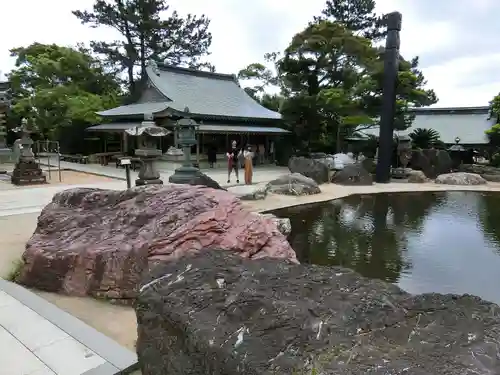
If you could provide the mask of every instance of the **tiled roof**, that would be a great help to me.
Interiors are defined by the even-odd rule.
[[[442,141],[447,144],[455,144],[455,138],[460,137],[460,144],[486,144],[490,141],[484,132],[492,127],[496,122],[489,117],[488,111],[482,111],[478,109],[487,107],[476,107],[473,113],[466,113],[473,108],[468,108],[464,110],[455,107],[451,113],[450,110],[432,114],[430,112],[420,111],[415,111],[416,117],[411,127],[405,131],[395,132],[399,135],[407,135],[417,128],[429,129],[433,129],[439,132]],[[379,130],[378,126],[359,132],[364,134],[377,135],[378,137]]]
[[[130,116],[134,115],[139,116],[144,116],[144,114],[153,114],[161,112],[169,108],[169,102],[148,102],[150,103],[145,103],[126,105],[99,112],[97,112],[98,115],[106,117]]]
[[[248,95],[238,84],[235,76],[224,74],[207,72],[175,67],[157,63],[148,65],[146,70],[151,83],[162,94],[172,101],[167,104],[172,109],[183,112],[187,106],[192,114],[240,118],[268,119],[275,120],[281,119],[281,115],[262,106]]]

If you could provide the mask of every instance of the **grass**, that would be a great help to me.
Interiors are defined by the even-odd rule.
[[[8,273],[6,277],[6,280],[13,282],[17,282],[18,278],[19,279],[24,262],[23,263],[22,259],[18,259],[12,263],[12,267]]]

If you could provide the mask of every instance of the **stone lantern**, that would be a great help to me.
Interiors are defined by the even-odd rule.
[[[399,136],[397,140],[397,149],[399,160],[400,161],[403,168],[406,168],[411,159],[412,154],[411,153],[412,146],[411,139],[409,136]]]
[[[401,162],[401,167],[396,168],[392,168],[391,175],[394,178],[403,178],[401,179],[407,178],[410,172],[411,171],[406,168],[411,159],[412,155],[412,151],[411,138],[408,136],[397,136],[396,140],[397,142],[397,154],[400,164]]]
[[[135,129],[135,135],[145,137],[143,142],[139,148],[135,150],[135,155],[141,159],[141,167],[138,174],[138,178],[135,182],[135,186],[141,186],[155,184],[163,184],[163,182],[160,178],[160,174],[155,167],[155,161],[162,156],[162,150],[158,149],[156,143],[152,141],[152,136],[149,135],[149,129],[153,129],[157,128],[152,114],[144,114],[144,120],[140,126]]]
[[[6,125],[5,127],[7,114],[10,109],[11,102],[10,98],[9,87],[9,82],[0,82],[0,164],[11,159],[12,155],[12,150],[6,146]],[[0,174],[4,174],[8,172],[4,170],[0,170]]]
[[[39,165],[35,160],[32,150],[33,141],[30,135],[31,131],[28,126],[28,121],[24,118],[21,122],[21,126],[13,130],[21,133],[21,137],[18,143],[19,144],[20,152],[19,157],[17,161],[11,178],[11,182],[16,185],[22,185],[43,184],[47,182],[46,177],[43,173]]]
[[[185,117],[177,121],[176,126],[177,127],[179,136],[178,141],[183,150],[184,160],[182,167],[176,169],[174,174],[168,178],[170,183],[187,184],[200,173],[199,169],[193,166],[191,159],[191,147],[197,143],[196,137],[196,133],[199,127],[198,123],[190,117],[189,112],[190,114],[189,108],[186,107],[184,111],[185,113]]]

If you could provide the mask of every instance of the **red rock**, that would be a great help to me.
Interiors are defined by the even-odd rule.
[[[271,219],[246,211],[235,196],[223,190],[216,190],[200,186],[167,185],[135,188],[125,191],[117,191],[94,189],[70,189],[55,195],[52,202],[44,208],[38,220],[38,225],[23,254],[24,264],[18,281],[25,285],[48,291],[82,296],[86,295],[119,299],[135,298],[137,288],[143,273],[151,263],[169,261],[196,252],[204,248],[215,248],[239,253],[242,257],[254,259],[269,257],[287,259],[298,264],[294,251]]]

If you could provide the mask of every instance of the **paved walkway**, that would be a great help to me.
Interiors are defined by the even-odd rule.
[[[102,166],[98,164],[83,164],[61,161],[61,169],[68,169],[88,173],[125,180],[126,178],[124,168],[116,168],[114,165]],[[267,166],[258,166],[254,168],[254,172],[253,179],[255,183],[269,181],[277,177],[277,174],[290,172],[287,167]],[[202,169],[202,172],[206,174],[216,181],[222,186],[227,186],[227,171],[225,168],[217,169],[208,169]],[[168,182],[168,179],[175,171],[171,164],[159,161],[156,165],[161,178],[164,182]],[[135,171],[131,171],[131,178],[133,182],[136,179],[139,173]],[[232,185],[237,184],[234,175],[231,175]],[[240,181],[243,182],[243,170],[240,170]]]
[[[61,162],[61,169],[72,169],[72,170],[120,179],[115,182],[92,184],[71,185],[41,186],[34,188],[15,188],[4,190],[0,190],[0,216],[7,216],[21,214],[40,212],[42,208],[50,202],[55,193],[71,188],[79,187],[100,188],[117,190],[126,189],[125,174],[124,170],[109,166],[102,166],[94,164],[82,164],[66,162]],[[254,183],[268,182],[280,175],[288,172],[288,168],[272,166],[274,167],[259,167],[254,169]],[[226,170],[220,169],[207,169],[202,171],[215,180],[222,186],[228,187],[237,184],[233,178],[232,184],[227,184],[227,174]],[[174,171],[169,171],[164,169],[160,171],[162,180],[168,184],[168,178]],[[137,177],[137,172],[131,172],[132,183]]]
[[[0,278],[0,373],[4,375],[103,375],[126,374],[137,368],[137,358],[136,354],[122,347],[115,342],[71,315],[63,311],[25,288]]]

